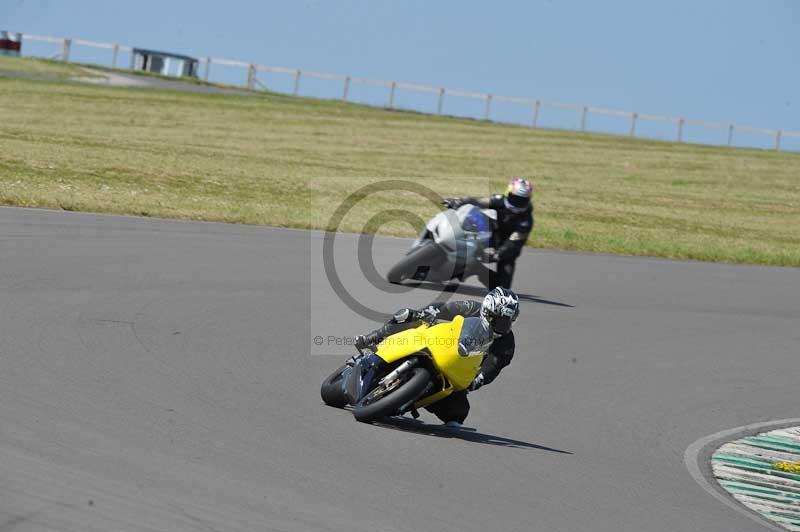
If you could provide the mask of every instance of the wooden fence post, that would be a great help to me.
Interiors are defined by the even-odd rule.
[[[344,85],[342,99],[343,101],[347,101],[351,79],[351,77],[350,76],[346,76],[344,81]]]
[[[677,136],[677,142],[680,143],[682,142],[683,127],[685,120],[684,118],[680,118],[678,121]]]
[[[490,113],[490,109],[492,98],[492,94],[486,94],[484,98],[484,114],[483,119],[486,121],[490,120],[489,119]]]
[[[389,109],[393,109],[393,103],[396,87],[396,82],[392,80],[386,106]]]
[[[64,62],[69,62],[70,51],[71,47],[72,40],[65,38],[62,43],[61,60]]]
[[[299,92],[299,87],[301,74],[301,70],[297,68],[295,75],[293,94],[295,96],[297,96]]]
[[[728,128],[728,131],[727,146],[730,147],[732,146],[734,127],[735,126],[731,124]]]
[[[445,89],[440,87],[437,105],[437,115],[441,115],[443,111],[443,106],[445,93]]]
[[[782,130],[778,130],[776,133],[776,137],[775,148],[776,151],[780,151],[781,147]]]
[[[537,122],[539,110],[541,105],[541,101],[540,100],[536,100],[534,106],[533,105],[532,117],[531,128],[536,130],[537,126]]]
[[[634,137],[635,135],[636,124],[637,124],[638,113],[634,112],[631,115],[631,121],[629,133],[629,136]]]
[[[117,64],[119,46],[118,44],[114,44],[113,48],[112,59],[112,68],[116,68]]]
[[[210,70],[210,65],[212,61],[210,57],[205,57],[205,62],[204,81],[208,82],[209,78]]]
[[[247,86],[248,90],[253,91],[255,90],[255,86],[256,70],[255,64],[250,64],[248,67],[248,71]]]
[[[580,113],[580,129],[581,131],[585,131],[586,119],[586,115],[588,110],[587,106],[583,106]]]

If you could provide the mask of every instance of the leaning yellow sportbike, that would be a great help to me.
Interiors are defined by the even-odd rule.
[[[477,375],[486,349],[491,343],[492,337],[482,325],[479,318],[457,316],[452,321],[435,324],[426,324],[391,335],[379,344],[375,350],[363,350],[323,381],[321,388],[322,399],[328,405],[341,408],[349,404],[356,419],[365,422],[409,412],[417,418],[417,410],[431,405],[455,392],[466,389]]]

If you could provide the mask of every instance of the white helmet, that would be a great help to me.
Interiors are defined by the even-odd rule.
[[[521,178],[513,178],[510,182],[504,198],[504,203],[506,208],[515,213],[519,213],[523,212],[529,208],[531,199],[531,195],[533,188],[531,184],[528,180]]]
[[[492,330],[495,334],[503,336],[508,333],[519,314],[519,300],[516,294],[509,289],[498,287],[490,291],[485,297],[482,303],[481,310],[481,316]]]

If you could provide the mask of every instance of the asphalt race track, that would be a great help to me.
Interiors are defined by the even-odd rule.
[[[525,298],[517,328],[517,358],[495,383],[471,395],[473,409],[467,424],[479,430],[461,435],[405,422],[377,426],[356,423],[349,412],[323,406],[317,385],[349,351],[341,346],[334,356],[321,356],[311,341],[320,326],[348,337],[373,325],[334,300],[314,270],[322,233],[0,208],[0,532],[53,530],[286,531],[593,531],[749,531],[766,529],[716,500],[699,486],[684,466],[684,450],[698,438],[736,426],[799,416],[797,395],[800,289],[797,270],[532,251],[522,257],[515,287]],[[375,301],[359,287],[360,269],[346,258],[336,262],[339,274],[357,297],[386,310],[427,302],[436,291],[421,289]],[[408,241],[378,238],[376,253],[386,262],[400,257]]]

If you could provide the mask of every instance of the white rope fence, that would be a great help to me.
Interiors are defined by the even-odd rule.
[[[212,64],[245,69],[247,73],[246,86],[249,90],[269,90],[269,84],[258,78],[259,73],[285,75],[293,77],[292,95],[299,96],[303,77],[342,82],[340,100],[351,101],[351,88],[353,84],[381,87],[387,90],[385,108],[396,109],[395,97],[398,90],[437,94],[436,115],[444,115],[444,106],[447,96],[483,100],[482,120],[492,121],[492,102],[503,102],[530,107],[528,127],[535,128],[541,127],[541,109],[552,109],[576,113],[580,131],[592,131],[587,125],[587,116],[592,115],[603,115],[623,118],[628,121],[627,136],[637,137],[637,126],[641,121],[668,122],[674,126],[674,141],[686,143],[684,129],[688,126],[697,128],[727,130],[727,147],[734,147],[735,133],[740,132],[764,135],[772,138],[771,145],[776,150],[781,150],[782,139],[786,137],[800,138],[800,132],[779,130],[692,120],[680,117],[641,113],[546,101],[535,99],[505,96],[435,87],[417,84],[355,77],[345,75],[263,65],[234,60],[204,57],[197,60],[204,65],[202,79],[209,82]],[[117,68],[119,51],[131,53],[134,48],[121,45],[57,37],[23,34],[23,40],[47,42],[60,45],[60,53],[55,56],[69,63],[72,46],[80,46],[112,50],[111,66]]]

